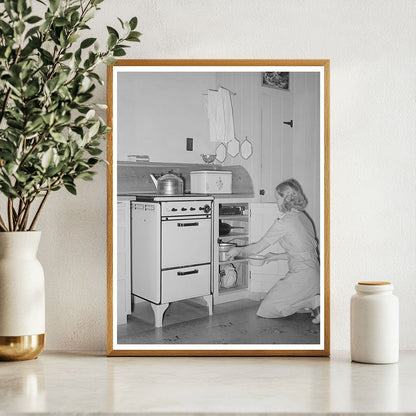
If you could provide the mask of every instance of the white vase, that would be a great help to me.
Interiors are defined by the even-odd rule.
[[[36,358],[42,351],[44,347],[45,329],[45,290],[43,269],[36,256],[41,235],[41,231],[29,231],[27,232],[0,232],[0,360],[26,360]]]

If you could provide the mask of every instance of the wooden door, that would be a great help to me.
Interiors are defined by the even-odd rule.
[[[292,177],[292,171],[293,165],[292,126],[283,123],[293,121],[293,93],[290,91],[282,91],[270,89],[262,93],[261,98],[261,175],[260,198],[260,202],[274,202],[274,190],[277,185],[284,180]]]

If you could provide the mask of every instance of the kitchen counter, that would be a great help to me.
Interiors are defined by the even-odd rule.
[[[243,198],[246,199],[250,199],[254,198],[254,194],[193,194],[189,194],[187,193],[181,196],[166,196],[164,197],[176,198],[190,198],[195,197],[203,199],[205,198],[210,199],[214,198],[215,199],[239,199]],[[134,199],[137,197],[140,199],[154,198],[157,197],[157,194],[145,193],[136,192],[132,191],[133,192],[121,192],[117,194],[117,198],[125,198]],[[163,197],[161,194],[160,197]]]
[[[401,352],[399,363],[388,365],[370,365],[351,363],[348,352],[334,352],[331,358],[279,358],[264,357],[252,358],[122,357],[108,358],[98,353],[66,352],[45,352],[36,360],[20,362],[0,362],[0,404],[1,414],[13,414],[29,412],[59,414],[96,414],[130,412],[137,414],[205,414],[284,415],[301,413],[305,415],[376,414],[416,415],[416,351]]]

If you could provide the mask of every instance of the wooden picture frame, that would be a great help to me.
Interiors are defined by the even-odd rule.
[[[108,104],[107,117],[107,123],[111,129],[108,134],[107,151],[108,168],[107,173],[107,231],[108,239],[107,243],[108,251],[107,300],[107,356],[114,356],[329,356],[330,350],[330,277],[329,267],[330,243],[330,189],[329,185],[330,177],[329,129],[330,129],[329,115],[330,103],[330,61],[321,59],[315,60],[159,60],[149,59],[147,60],[119,60],[114,66],[108,66],[107,73],[107,100]],[[297,342],[279,342],[279,336],[284,333],[284,329],[280,330],[275,328],[276,337],[274,342],[262,342],[263,338],[256,342],[245,342],[243,337],[239,342],[216,341],[212,343],[183,341],[175,343],[175,331],[182,326],[180,322],[165,326],[159,304],[147,301],[136,303],[138,296],[131,296],[131,288],[125,289],[132,283],[130,270],[124,282],[119,281],[121,264],[118,260],[123,245],[121,241],[123,236],[127,235],[127,242],[131,241],[131,236],[135,231],[130,231],[130,227],[123,229],[121,222],[120,210],[117,215],[119,201],[116,196],[126,197],[129,202],[122,205],[127,207],[124,213],[126,218],[130,218],[131,208],[137,192],[139,194],[138,200],[146,195],[154,193],[156,188],[148,177],[148,172],[165,173],[170,169],[175,173],[183,173],[188,182],[190,171],[203,168],[202,162],[198,162],[195,153],[203,144],[208,146],[208,130],[204,139],[185,134],[183,138],[183,146],[195,146],[194,153],[186,153],[184,148],[179,151],[186,157],[193,157],[192,162],[181,160],[161,160],[159,155],[155,162],[153,154],[147,155],[142,155],[149,152],[146,147],[153,145],[141,140],[148,140],[138,126],[149,123],[154,127],[154,137],[149,138],[155,142],[158,126],[169,122],[169,128],[177,118],[177,108],[173,109],[171,115],[158,109],[160,115],[157,120],[153,119],[154,115],[143,114],[143,108],[155,106],[156,102],[164,105],[173,95],[178,108],[184,100],[174,94],[184,89],[180,86],[167,98],[163,98],[158,95],[162,90],[165,95],[164,84],[164,77],[171,76],[192,79],[195,86],[190,95],[194,101],[185,107],[190,112],[189,108],[195,108],[195,102],[199,103],[196,107],[200,113],[207,95],[207,90],[199,87],[198,81],[199,77],[203,77],[202,85],[206,85],[210,88],[225,88],[232,92],[233,108],[234,115],[235,133],[237,139],[247,135],[253,143],[253,155],[248,161],[236,166],[236,160],[225,159],[224,165],[214,165],[214,169],[223,170],[227,169],[234,172],[232,185],[234,191],[239,192],[235,205],[241,207],[239,213],[245,215],[251,209],[262,208],[264,203],[267,208],[272,207],[271,193],[274,188],[270,188],[271,183],[266,184],[259,165],[260,157],[265,157],[273,144],[272,139],[265,136],[258,140],[257,133],[265,130],[259,123],[261,118],[266,119],[268,126],[275,122],[274,109],[269,103],[273,103],[280,91],[272,88],[263,88],[258,82],[258,74],[267,71],[281,71],[289,72],[291,76],[291,90],[279,96],[291,97],[292,92],[296,87],[296,77],[303,77],[314,80],[314,86],[311,90],[308,102],[295,103],[293,97],[289,103],[291,122],[283,117],[283,126],[280,120],[277,129],[293,137],[302,137],[302,131],[309,120],[300,120],[297,106],[309,106],[314,109],[311,116],[315,127],[316,145],[311,156],[311,149],[305,149],[294,140],[284,141],[284,146],[290,146],[293,161],[290,166],[286,160],[281,158],[280,163],[270,165],[287,166],[280,168],[293,173],[292,177],[296,176],[296,165],[303,173],[302,162],[302,157],[298,157],[298,152],[309,152],[306,157],[314,158],[308,165],[313,165],[317,186],[313,198],[310,198],[319,219],[319,224],[315,224],[319,238],[320,270],[320,298],[321,320],[320,325],[308,327],[310,332],[318,331],[314,343],[303,343],[299,338],[292,338]],[[208,216],[212,214],[211,257],[209,268],[210,272],[210,300],[214,299],[214,314],[207,319],[201,317],[202,309],[198,309],[198,315],[194,322],[214,322],[217,317],[215,310],[222,305],[226,307],[233,302],[215,303],[216,290],[218,298],[221,290],[218,274],[221,269],[221,262],[217,262],[218,248],[218,222],[220,208],[229,207],[227,200],[230,196],[215,195],[212,201],[212,209]],[[117,309],[121,307],[119,302],[121,298],[125,308],[129,308],[128,302],[130,298],[135,309],[139,307],[150,311],[150,307],[155,308],[155,322],[159,319],[160,326],[154,329],[154,333],[149,329],[150,321],[146,321],[146,332],[155,342],[149,341],[148,337],[145,342],[140,341],[140,337],[145,333],[133,329],[129,330],[133,338],[125,338],[135,340],[137,334],[139,341],[123,341],[122,334],[126,335],[129,324],[123,323],[118,326],[117,321],[122,315],[127,314],[123,308],[123,314],[119,313]],[[150,82],[155,77],[161,81],[162,89],[144,93],[144,89],[131,95],[127,103],[121,90],[123,84],[129,93],[135,88],[123,73],[136,78],[136,73],[139,85],[155,85]],[[292,319],[299,319],[307,325],[308,314],[302,314],[291,315],[294,318],[270,319],[257,317],[255,310],[250,316],[250,320],[255,322],[254,327],[259,323],[268,324],[269,322],[278,325],[287,322],[286,328],[290,327]],[[156,148],[169,153],[168,157],[174,157],[171,150],[175,140],[175,132],[173,127],[169,131],[169,141],[166,137]],[[131,254],[130,261],[122,262],[131,268],[131,259],[136,257],[140,244],[136,238],[133,248],[126,249],[126,255]],[[121,149],[123,141],[134,136],[132,151],[140,154],[135,156],[135,161],[131,160],[130,150],[125,147]],[[241,192],[247,183],[251,184],[251,198],[248,205],[244,205],[249,197],[242,198]],[[223,328],[224,340],[228,335],[229,328],[234,323],[230,321],[218,323],[218,328]],[[140,118],[140,123],[132,125],[129,132],[118,130],[124,127],[136,118]],[[134,100],[140,101],[140,96],[145,100],[154,100],[148,102],[138,110],[135,106]],[[250,78],[253,73],[253,86],[250,91],[244,90],[246,83],[246,77]],[[124,180],[132,179],[132,172],[143,172],[145,176],[134,177],[129,186],[125,185]],[[134,315],[129,315],[129,323],[141,325],[141,318]],[[247,129],[247,114],[254,114],[250,132],[241,130]],[[161,293],[161,287],[166,283],[160,283],[163,271],[153,277],[158,281],[158,289]],[[246,284],[251,285],[253,279],[249,279],[250,275],[245,272],[239,272],[238,277],[248,275]],[[160,250],[157,254],[158,267],[162,268]],[[149,202],[149,209],[153,209],[152,204],[158,206],[164,203],[163,202]],[[205,334],[208,330],[197,326],[199,334]],[[254,267],[244,261],[248,269],[253,274]],[[133,182],[135,187],[140,183],[140,190],[132,191]],[[134,107],[131,114],[125,114],[124,110]],[[247,302],[251,302],[251,296],[257,292],[247,294]],[[181,302],[172,302],[171,305],[181,305]],[[215,148],[220,144],[212,143],[215,154]],[[148,77],[140,84],[145,73]],[[190,120],[189,113],[183,120]],[[133,285],[137,285],[136,280],[133,276]],[[173,320],[173,311],[168,318]],[[146,209],[147,202],[144,202],[143,209]],[[173,268],[166,267],[165,271],[169,271]],[[139,266],[135,265],[135,275]],[[193,273],[193,271],[181,273],[184,274]],[[156,316],[156,309],[161,317]],[[264,193],[264,187],[266,187],[266,197]],[[260,148],[264,149],[261,156]],[[190,142],[189,137],[195,137]],[[200,302],[198,297],[194,302]],[[208,123],[204,127],[206,132]],[[307,133],[312,134],[310,128]],[[245,176],[240,183],[241,176]],[[119,152],[124,152],[121,157]],[[121,229],[124,234],[119,234]],[[207,74],[207,82],[204,74]],[[194,77],[198,78],[194,83]],[[158,233],[162,233],[158,227]],[[239,112],[245,113],[241,116]],[[182,134],[180,130],[178,137]],[[228,163],[234,164],[230,167]],[[262,210],[260,216],[264,215]],[[238,172],[239,177],[234,173]],[[299,85],[304,83],[299,81]],[[187,185],[185,180],[185,190]],[[286,113],[282,116],[287,117]],[[162,246],[161,251],[165,250]],[[234,204],[231,208],[235,208]]]

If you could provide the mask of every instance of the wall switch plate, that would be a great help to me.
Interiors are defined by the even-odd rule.
[[[187,138],[186,141],[186,150],[189,151],[193,151],[193,138]]]

